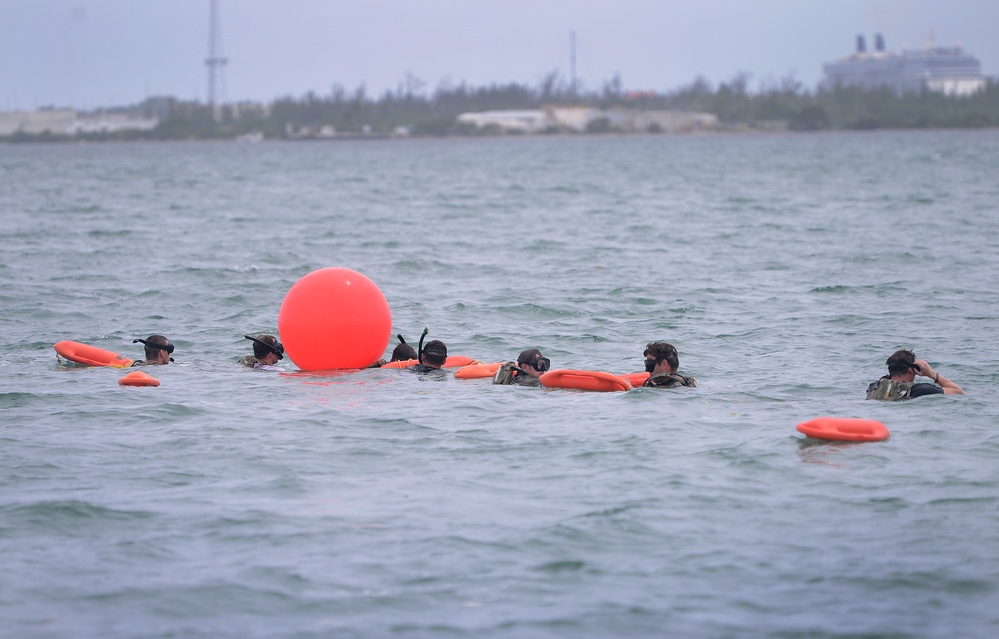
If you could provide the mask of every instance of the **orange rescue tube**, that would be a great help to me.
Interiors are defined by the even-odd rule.
[[[407,360],[401,360],[390,362],[384,364],[379,368],[388,369],[401,369],[410,367],[415,365],[419,363],[417,359],[409,359]]]
[[[449,368],[455,368],[475,364],[481,364],[482,362],[466,356],[448,356],[443,366]]]
[[[116,353],[90,345],[68,340],[63,340],[54,345],[57,355],[73,362],[90,366],[106,366],[118,368],[126,368],[132,365],[133,360]]]
[[[605,392],[633,390],[632,384],[626,379],[606,372],[563,369],[547,371],[540,378],[541,385],[547,388],[554,388],[573,389]]]
[[[502,363],[490,363],[488,364],[471,364],[463,366],[454,373],[454,377],[458,379],[473,379],[493,377],[498,369],[504,364]]]
[[[480,362],[469,357],[465,356],[448,356],[444,362],[443,367],[448,368],[457,368],[472,364],[479,364]],[[384,364],[379,368],[392,369],[401,369],[410,367],[419,364],[418,359],[409,359],[407,360],[401,360]]]
[[[160,382],[147,373],[140,371],[134,371],[127,374],[118,380],[119,385],[125,386],[146,387],[156,387],[160,385]]]
[[[634,373],[620,375],[618,376],[626,380],[631,384],[633,388],[638,388],[644,385],[645,381],[649,379],[650,374],[646,372],[638,372]]]
[[[797,424],[797,430],[811,438],[836,441],[872,442],[889,439],[890,433],[887,427],[879,421],[866,419],[824,416]]]

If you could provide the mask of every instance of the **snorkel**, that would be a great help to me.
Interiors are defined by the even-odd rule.
[[[424,340],[427,335],[429,331],[429,327],[426,325],[421,334],[418,345],[418,362],[422,364],[423,362],[423,350]],[[400,340],[402,339],[400,334],[399,336]]]
[[[244,335],[244,338],[250,340],[256,344],[258,344],[278,356],[278,360],[282,360],[284,356],[284,349],[280,342],[277,342],[273,345],[250,335]]]

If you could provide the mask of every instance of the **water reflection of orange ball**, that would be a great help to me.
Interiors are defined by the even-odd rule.
[[[304,276],[291,287],[283,300],[278,317],[280,339],[290,359],[302,370],[349,369],[367,367],[382,357],[391,336],[391,314],[387,301],[378,287],[367,277],[347,268],[331,267],[314,271]]]

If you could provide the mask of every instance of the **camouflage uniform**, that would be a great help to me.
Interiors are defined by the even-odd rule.
[[[686,387],[697,387],[696,379],[684,376],[674,372],[675,373],[667,373],[651,377],[644,382],[643,387],[667,388]]]
[[[896,401],[907,400],[925,395],[940,394],[944,393],[943,389],[937,385],[926,383],[916,383],[897,380],[892,380],[889,376],[885,376],[868,386],[866,400]]]
[[[261,363],[252,355],[248,355],[241,358],[237,363],[247,367],[254,368]]]

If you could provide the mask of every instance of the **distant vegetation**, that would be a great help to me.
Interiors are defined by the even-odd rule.
[[[337,85],[325,96],[312,92],[301,97],[282,97],[267,105],[246,103],[222,106],[214,115],[206,104],[155,97],[133,107],[114,110],[161,118],[154,130],[80,135],[75,139],[229,139],[248,134],[262,134],[268,138],[284,138],[356,135],[385,136],[401,132],[417,136],[477,135],[491,134],[457,122],[459,113],[505,109],[538,109],[547,106],[586,106],[604,109],[673,110],[707,112],[718,116],[723,131],[786,128],[793,130],[974,127],[999,127],[999,82],[990,78],[985,90],[969,97],[950,97],[927,91],[897,96],[891,89],[869,90],[850,88],[810,91],[792,76],[760,82],[756,91],[750,91],[750,75],[743,72],[716,87],[702,78],[668,93],[624,92],[620,76],[615,76],[599,89],[587,91],[573,86],[554,71],[533,87],[514,83],[476,87],[444,83],[429,92],[418,78],[409,75],[395,91],[388,91],[377,97],[368,96],[363,85],[350,92]],[[9,141],[33,141],[67,139],[57,135],[34,136],[21,134],[5,138]]]

